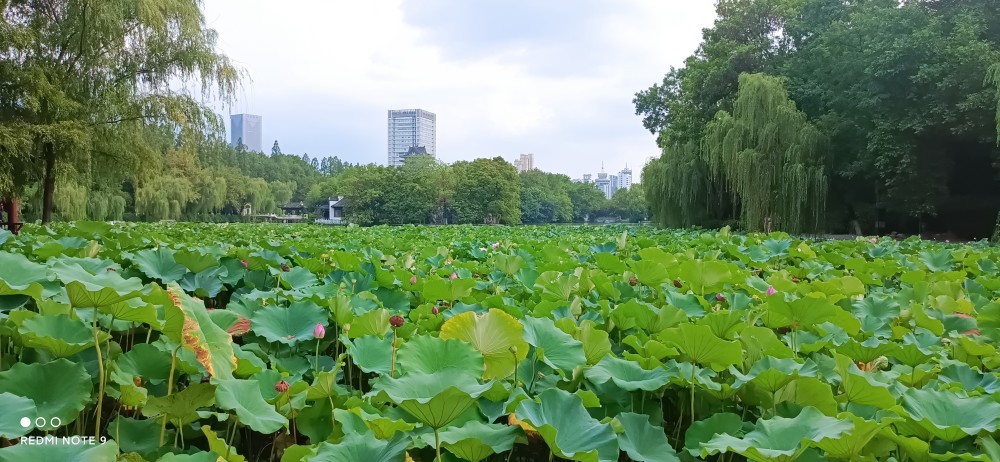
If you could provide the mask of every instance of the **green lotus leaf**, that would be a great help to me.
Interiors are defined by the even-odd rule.
[[[0,295],[13,295],[18,294],[27,295],[36,300],[41,300],[43,296],[43,284],[47,279],[47,272],[45,266],[31,261],[21,254],[16,253],[0,252]]]
[[[186,291],[201,297],[215,297],[224,289],[224,279],[229,275],[229,269],[224,266],[216,266],[193,273],[187,273],[177,283]]]
[[[241,423],[260,433],[269,434],[278,431],[288,423],[287,419],[276,411],[273,406],[265,401],[260,390],[260,386],[256,380],[248,380],[233,379],[229,380],[218,380],[215,392],[215,398],[219,408],[226,410],[234,411]]]
[[[869,442],[890,425],[903,419],[883,417],[880,421],[870,421],[849,413],[842,413],[839,418],[852,420],[854,427],[850,432],[838,438],[829,438],[817,442],[815,446],[825,451],[826,457],[845,460],[865,460],[864,451]]]
[[[184,248],[174,251],[173,258],[176,262],[182,265],[192,273],[198,273],[220,265],[220,261],[217,255],[215,255],[209,250],[205,248],[192,248]]]
[[[351,328],[348,334],[351,339],[367,336],[375,336],[384,337],[391,327],[389,323],[391,316],[387,309],[373,309],[355,317],[350,323]]]
[[[698,364],[708,366],[717,371],[725,370],[732,365],[742,363],[743,350],[738,342],[723,340],[716,336],[709,327],[690,324],[683,324],[678,327],[665,330],[660,333],[658,337],[667,344],[674,345],[685,355]]]
[[[358,433],[351,433],[344,437],[343,441],[337,444],[333,444],[324,442],[319,445],[316,454],[307,458],[307,462],[399,462],[403,460],[409,441],[405,434],[400,434],[388,441],[383,441]]]
[[[469,278],[460,278],[452,280],[448,279],[434,277],[427,280],[421,293],[424,302],[434,303],[440,300],[451,302],[463,299],[471,294],[472,290],[477,284],[476,280]]]
[[[168,381],[171,361],[171,355],[149,344],[140,343],[136,345],[129,351],[121,356],[113,363],[111,377],[114,382],[121,384],[131,384],[135,376],[141,377],[143,381],[156,385]]]
[[[582,322],[573,337],[583,344],[587,364],[592,365],[597,364],[601,359],[610,354],[612,348],[608,332],[601,330],[595,322],[587,320]]]
[[[839,419],[825,416],[817,409],[807,406],[794,418],[775,417],[758,421],[753,430],[740,438],[727,434],[716,435],[706,443],[702,443],[701,457],[722,453],[735,452],[753,461],[764,462],[776,461],[786,462],[795,460],[806,450],[822,440],[830,438],[836,439],[853,430],[853,423],[848,419]]]
[[[161,323],[157,317],[157,311],[155,306],[141,298],[132,298],[99,307],[97,311],[112,316],[117,321],[122,321],[144,323],[152,326],[157,329],[161,328]]]
[[[505,378],[513,374],[516,362],[525,360],[529,349],[523,338],[523,326],[516,318],[498,309],[491,309],[481,316],[471,312],[459,314],[447,320],[440,328],[440,338],[445,339],[458,339],[469,343],[482,354],[486,365],[484,379]]]
[[[319,282],[315,275],[307,269],[300,266],[292,268],[287,272],[282,272],[279,274],[279,278],[285,287],[293,290],[305,288],[317,285]]]
[[[518,419],[527,423],[536,428],[554,454],[565,459],[586,462],[611,462],[619,460],[619,450],[617,436],[610,425],[602,424],[590,416],[579,397],[557,388],[552,388],[540,393],[539,401],[523,400],[516,406],[515,414]]]
[[[743,318],[745,314],[741,311],[727,310],[720,310],[708,314],[696,322],[697,325],[704,325],[709,327],[715,335],[723,339],[731,339],[737,333],[747,326]]]
[[[950,250],[946,249],[933,250],[927,249],[929,250],[924,250],[919,253],[920,261],[923,262],[928,269],[933,272],[943,272],[951,270],[953,267],[953,256]]]
[[[162,456],[157,462],[218,462],[220,456],[214,452],[205,451],[193,452],[195,453],[186,454],[168,453]]]
[[[862,342],[852,339],[849,340],[844,344],[837,347],[837,352],[846,355],[855,361],[865,363],[869,363],[875,360],[881,356],[894,356],[900,349],[899,344],[894,342],[880,339],[875,337],[871,337]]]
[[[808,360],[803,364],[791,359],[782,359],[771,357],[765,357],[754,364],[746,376],[731,366],[730,370],[736,379],[733,384],[733,388],[739,388],[750,382],[755,386],[769,393],[773,393],[799,377],[816,377],[818,370],[816,364]]]
[[[209,450],[220,456],[216,462],[245,462],[246,458],[238,454],[236,449],[229,446],[225,440],[219,438],[218,434],[207,425],[200,427],[205,436],[209,446]]]
[[[408,413],[423,423],[433,428],[442,428],[475,404],[477,398],[491,389],[494,383],[480,384],[472,374],[464,374],[454,369],[447,369],[433,374],[410,373],[398,378],[383,376],[376,380],[372,394],[386,397]]]
[[[643,284],[652,287],[656,287],[670,279],[667,269],[661,264],[657,262],[645,260],[636,260],[628,262],[630,269],[635,273],[638,280]]]
[[[675,451],[669,442],[663,428],[650,424],[648,416],[642,414],[628,413],[621,413],[616,417],[621,424],[624,432],[618,435],[619,448],[626,452],[631,460],[638,462],[681,462]]]
[[[177,281],[183,277],[188,271],[186,267],[177,263],[174,257],[174,251],[166,247],[160,247],[154,250],[150,249],[138,251],[133,255],[132,260],[136,265],[140,271],[150,278],[162,281],[164,283],[169,283]]]
[[[95,275],[86,270],[76,263],[68,264],[61,261],[56,261],[51,268],[56,277],[65,284],[66,291],[71,304],[75,307],[101,307],[114,304],[141,295],[142,283],[138,278],[125,279],[115,271],[105,271]]]
[[[0,438],[15,439],[25,435],[34,429],[33,424],[37,414],[37,410],[34,402],[32,399],[15,395],[6,391],[0,394]],[[32,423],[27,426],[22,426],[22,419],[27,418]]]
[[[707,261],[689,260],[681,263],[678,269],[680,278],[683,281],[691,287],[695,294],[700,295],[719,292],[723,289],[725,284],[732,281],[737,270],[734,265],[726,262],[718,261]]]
[[[553,320],[548,318],[541,318],[527,317],[523,320],[524,330],[524,339],[531,345],[535,347],[536,353],[544,363],[553,368],[565,372],[571,371],[578,366],[587,363],[582,343],[556,327]]]
[[[383,375],[388,375],[392,367],[392,348],[393,340],[391,336],[387,336],[383,338],[371,335],[350,340],[344,337],[344,343],[354,363],[366,373],[377,373]]]
[[[61,438],[57,438],[50,444],[17,444],[0,450],[0,462],[50,461],[71,462],[113,462],[117,460],[119,451],[118,445],[112,440],[99,445],[73,444],[73,440],[63,444]]]
[[[647,391],[655,391],[666,385],[670,380],[671,376],[666,369],[658,368],[651,370],[642,369],[637,363],[617,358],[609,355],[604,357],[598,364],[586,370],[585,375],[587,379],[596,384],[602,384],[612,381],[620,388],[630,391],[642,390]]]
[[[976,435],[983,431],[994,432],[1000,425],[1000,404],[988,397],[975,397],[963,398],[951,392],[926,389],[909,389],[903,394],[902,405],[909,416],[923,428],[934,435],[946,441],[953,442],[970,435]]]
[[[890,391],[889,385],[880,383],[873,378],[870,374],[866,374],[858,369],[851,359],[843,355],[835,354],[834,356],[837,366],[837,372],[841,377],[841,388],[844,393],[836,398],[842,402],[871,406],[881,409],[888,409],[896,404],[896,399]]]
[[[817,409],[823,413],[830,416],[836,415],[838,411],[838,404],[834,396],[831,385],[827,382],[816,377],[805,377],[801,376],[779,390],[772,396],[765,394],[768,400],[772,401],[772,405],[783,402],[793,403],[801,407],[809,406]]]
[[[314,340],[313,331],[317,324],[328,325],[328,319],[327,312],[314,303],[307,301],[292,302],[288,307],[271,305],[255,312],[250,319],[252,331],[271,342],[278,342],[289,345],[293,345],[301,341]]]
[[[164,397],[152,397],[148,398],[146,406],[142,408],[142,414],[147,417],[167,416],[168,420],[184,424],[193,422],[199,419],[198,410],[207,407],[212,406],[215,402],[215,386],[207,383],[194,383],[180,391]]]
[[[961,389],[967,391],[977,391],[989,395],[993,395],[1000,390],[1000,381],[995,374],[989,373],[990,374],[983,373],[964,364],[956,363],[943,368],[938,375],[938,380],[944,383],[955,383],[961,385]]]
[[[159,447],[159,436],[161,425],[161,419],[135,419],[118,415],[107,427],[108,436],[116,441],[123,452],[133,452],[146,455],[156,452]],[[169,429],[165,435],[165,439],[173,440],[175,430]]]
[[[237,364],[233,347],[232,336],[213,322],[202,301],[197,301],[185,293],[175,284],[171,284],[168,291],[171,297],[170,302],[163,305],[165,320],[163,332],[170,340],[183,346],[185,350],[193,353],[197,361],[212,378],[231,379]]]
[[[708,418],[697,421],[691,424],[686,431],[685,436],[685,448],[691,455],[696,456],[700,455],[701,451],[702,443],[706,443],[717,435],[729,435],[735,437],[741,437],[746,433],[745,428],[748,424],[742,421],[741,416],[731,413],[717,413]]]
[[[755,363],[766,356],[782,359],[795,357],[795,354],[790,347],[779,340],[773,330],[759,326],[750,326],[740,331],[738,340],[741,342],[744,350],[745,358],[744,364],[750,365]]]
[[[37,428],[41,430],[53,430],[57,428],[51,425],[51,419],[59,418],[63,426],[74,422],[85,406],[90,402],[93,386],[91,377],[83,365],[64,359],[58,359],[47,363],[16,363],[9,369],[0,373],[0,393],[8,393],[32,400],[37,410],[37,415],[47,420],[46,426]]]
[[[355,407],[347,410],[351,413],[359,417],[376,438],[383,440],[391,438],[398,432],[405,432],[413,430],[417,426],[404,420],[386,417],[376,413],[370,413],[359,407]]]
[[[459,427],[450,427],[443,431],[439,435],[442,446],[450,452],[463,460],[471,462],[479,462],[493,455],[507,451],[511,449],[520,431],[517,427],[497,424],[486,424],[476,421],[470,421]],[[427,433],[423,435],[423,441],[429,445],[434,445],[434,434]]]
[[[767,311],[763,318],[767,326],[773,328],[795,326],[799,328],[805,328],[837,319],[839,312],[844,311],[822,296],[810,295],[788,302],[780,297],[769,297],[766,306]]]
[[[398,359],[401,370],[405,373],[433,374],[449,369],[453,369],[461,373],[475,376],[484,373],[484,356],[471,345],[461,340],[455,340],[443,339],[427,335],[420,335],[409,340],[398,349]]]
[[[59,315],[57,316],[35,316],[22,322],[18,330],[25,345],[34,348],[41,348],[47,350],[57,357],[69,357],[94,346],[95,339],[93,330],[83,321],[65,316]],[[102,331],[98,331],[98,341],[105,342],[110,336]]]

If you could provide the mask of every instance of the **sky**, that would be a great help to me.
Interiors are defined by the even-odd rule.
[[[420,108],[437,114],[437,158],[446,162],[500,156],[512,161],[521,153],[534,153],[535,168],[576,177],[605,168],[610,174],[631,166],[637,177],[643,165],[658,153],[654,136],[644,129],[631,101],[635,93],[659,82],[671,66],[679,66],[699,46],[702,29],[711,25],[715,17],[713,0],[204,0],[205,21],[219,34],[218,47],[249,75],[234,105],[219,110],[227,113],[249,113],[263,116],[263,145],[268,152],[276,139],[283,152],[323,157],[335,155],[349,163],[387,163],[387,110]]]

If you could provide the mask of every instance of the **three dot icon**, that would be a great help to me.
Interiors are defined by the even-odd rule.
[[[27,417],[22,417],[20,420],[20,425],[25,428],[29,427],[31,424],[31,419]]]

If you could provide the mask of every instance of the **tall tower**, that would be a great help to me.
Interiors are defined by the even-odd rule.
[[[533,156],[532,152],[527,154],[520,154],[519,158],[515,160],[514,165],[519,173],[529,171],[534,169],[533,162]]]
[[[618,177],[618,182],[619,188],[626,189],[630,189],[632,184],[632,171],[627,165],[624,169],[619,172]]]
[[[262,139],[262,117],[258,115],[244,114],[233,114],[231,117],[231,146],[236,147],[241,143],[249,152],[263,152]]]
[[[420,109],[388,110],[388,166],[402,166],[407,154],[411,152],[411,148],[423,148],[427,154],[436,157],[436,114]],[[414,149],[413,152],[423,152],[423,150]]]

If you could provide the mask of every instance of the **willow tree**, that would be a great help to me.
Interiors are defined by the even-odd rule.
[[[728,193],[738,208],[741,222],[747,230],[758,230],[772,228],[795,232],[819,230],[825,210],[828,182],[824,167],[828,141],[819,129],[810,123],[790,99],[781,79],[761,74],[744,74],[739,77],[739,87],[732,113],[721,111],[707,127],[703,144],[703,156],[711,179],[725,185]]]
[[[654,160],[645,166],[642,173],[642,185],[645,198],[651,209],[653,221],[661,226],[672,227],[684,227],[702,224],[707,211],[706,199],[710,190],[704,161],[697,144],[693,142],[665,148],[660,158]]]
[[[157,151],[150,148],[145,129],[151,125],[169,125],[177,131],[220,132],[224,126],[218,116],[206,107],[209,99],[229,102],[234,97],[241,74],[226,56],[216,50],[216,33],[206,25],[199,0],[11,0],[0,2],[0,59],[5,69],[14,69],[4,97],[10,109],[0,139],[14,141],[3,148],[14,158],[26,158],[31,171],[23,174],[41,179],[44,223],[51,219],[57,174],[62,164],[69,164],[82,176],[96,164],[123,172],[142,172]],[[11,170],[19,165],[0,162],[0,180],[21,174]],[[111,161],[94,162],[97,156]]]

